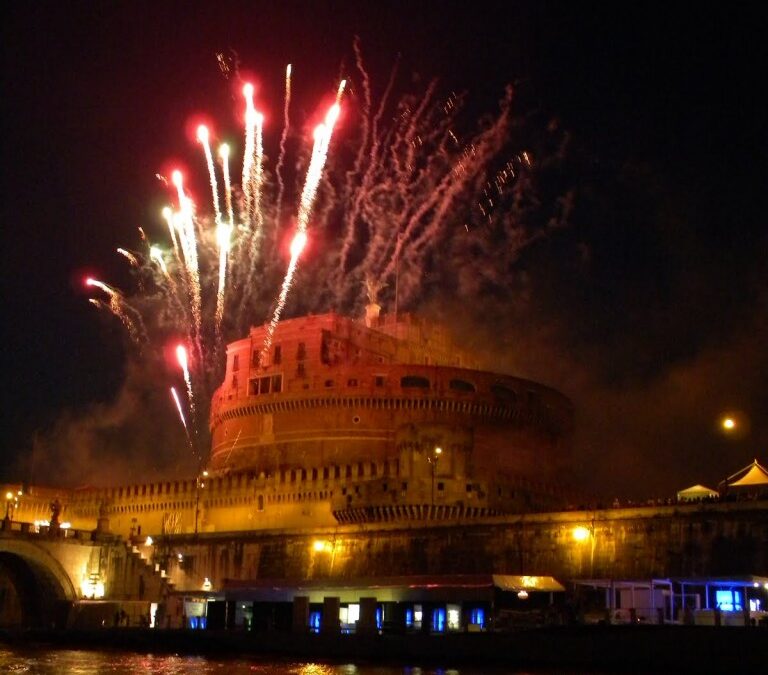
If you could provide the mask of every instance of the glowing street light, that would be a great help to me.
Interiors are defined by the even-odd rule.
[[[10,507],[13,500],[14,496],[13,492],[9,491],[5,494],[6,500],[6,509],[5,520],[8,521],[10,520]]]
[[[196,485],[195,516],[195,522],[194,533],[197,534],[198,532],[199,512],[199,506],[200,490],[205,487],[205,483],[204,479],[208,477],[208,471],[204,470],[201,476],[196,477]]]
[[[594,521],[588,526],[577,526],[573,528],[571,533],[574,540],[580,544],[589,541],[591,545],[590,548],[590,577],[593,575],[594,559],[596,540]]]
[[[439,459],[442,452],[442,448],[438,446],[434,448],[433,456],[427,458],[427,460],[431,466],[431,506],[434,506],[434,487],[436,470]]]
[[[721,424],[722,428],[727,432],[735,429],[737,425],[735,419],[731,417],[726,417],[722,419]]]
[[[581,526],[576,526],[572,531],[572,535],[575,540],[581,542],[586,541],[590,536],[590,531],[587,527]]]

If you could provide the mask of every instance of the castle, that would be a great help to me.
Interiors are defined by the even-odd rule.
[[[227,345],[225,378],[213,396],[210,419],[212,446],[206,470],[198,477],[141,484],[71,490],[37,488],[23,498],[18,516],[44,522],[54,498],[61,500],[62,520],[79,529],[95,528],[99,515],[108,517],[111,531],[125,536],[278,529],[293,527],[331,526],[337,523],[461,518],[557,509],[564,505],[564,477],[569,470],[572,405],[561,393],[535,382],[477,369],[478,358],[456,347],[444,327],[412,316],[384,317],[372,303],[363,322],[334,314],[301,317],[280,322],[265,350],[266,326],[253,327],[247,337]]]

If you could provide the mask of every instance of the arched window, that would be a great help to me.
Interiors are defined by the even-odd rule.
[[[459,379],[452,379],[449,383],[450,389],[461,392],[471,393],[476,391],[475,385],[469,382]]]
[[[491,391],[496,398],[505,403],[514,404],[517,400],[517,395],[515,391],[505,385],[497,383],[491,386]]]
[[[410,375],[401,378],[401,388],[430,388],[430,380],[422,376]]]

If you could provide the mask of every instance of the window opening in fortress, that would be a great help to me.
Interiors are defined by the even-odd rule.
[[[405,376],[401,378],[401,388],[430,388],[430,382],[427,378],[420,376],[411,375],[409,376]]]
[[[517,399],[517,394],[511,389],[501,384],[495,384],[491,386],[491,391],[493,395],[502,401],[509,403],[515,403]]]
[[[281,346],[282,345],[275,345],[274,348],[273,363],[276,364],[280,364],[282,359]]]
[[[236,355],[233,355],[232,367],[232,371],[238,371],[239,369],[239,354],[234,354]]]
[[[449,383],[450,389],[457,391],[471,393],[475,392],[476,388],[474,384],[458,379],[452,379]]]
[[[300,342],[299,344],[298,342],[297,353],[297,360],[301,360],[306,358],[306,346],[304,342]]]
[[[376,387],[383,387],[385,384],[385,376],[381,375],[376,375],[374,378],[374,383]]]
[[[237,389],[238,385],[238,380],[237,375],[233,375],[232,377],[231,386],[232,389]]]
[[[350,387],[357,387],[358,385],[358,380],[353,378],[352,378],[347,381],[347,385]]]
[[[252,353],[252,357],[251,364],[254,369],[260,365],[260,351],[256,350],[255,349]]]
[[[327,381],[326,379],[324,384],[326,388],[330,388],[334,386],[334,382],[332,379],[328,379]]]

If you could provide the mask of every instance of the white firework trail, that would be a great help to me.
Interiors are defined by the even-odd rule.
[[[176,355],[178,363],[182,370],[185,383],[190,407],[190,412],[194,418],[194,399],[192,385],[189,368],[187,350],[183,345],[178,345],[176,348]]]
[[[173,172],[172,179],[177,189],[180,208],[178,230],[185,268],[187,272],[192,313],[194,324],[194,334],[199,341],[201,331],[201,294],[197,247],[197,239],[195,229],[193,204],[183,191],[183,177],[179,170]]]
[[[253,103],[253,93],[254,89],[252,84],[248,83],[243,86],[243,94],[246,102],[245,123],[245,139],[241,185],[244,201],[243,209],[247,220],[251,212],[252,201],[251,186],[251,177],[254,160],[254,141],[256,121],[256,113]]]
[[[291,244],[291,259],[285,275],[274,313],[266,332],[262,354],[266,355],[269,350],[274,332],[278,323],[289,292],[301,252],[306,245],[307,237],[306,233],[319,182],[321,178],[334,128],[340,112],[340,107],[338,103],[334,103],[326,114],[325,123],[317,126],[315,130],[313,150],[303,188],[297,218],[297,232]],[[338,91],[339,97],[343,90],[343,80]]]
[[[219,199],[217,181],[215,173],[215,168],[209,141],[209,129],[204,125],[199,125],[197,131],[197,138],[203,147],[204,153],[209,174],[210,185],[212,192],[212,200],[215,217],[215,222],[218,224],[221,220],[221,213],[219,203]]]
[[[218,222],[216,226],[216,241],[219,253],[217,299],[215,315],[215,328],[217,336],[220,336],[224,312],[228,257],[231,245],[231,237],[234,227],[234,219],[232,203],[232,195],[229,170],[229,148],[228,144],[222,144],[219,149],[219,154],[221,158],[225,189],[225,205],[227,212],[228,222]]]
[[[289,63],[286,68],[285,85],[285,94],[283,116],[283,128],[281,134],[279,145],[279,155],[275,170],[278,187],[278,191],[275,206],[275,234],[280,225],[280,218],[285,185],[282,173],[282,168],[285,160],[286,142],[290,127],[290,122],[289,113],[291,97],[291,85],[292,67]]]
[[[174,222],[174,211],[169,207],[164,207],[162,211],[162,217],[166,222],[169,230],[170,238],[172,242],[174,253],[177,262],[181,267],[182,263],[180,253],[178,239]]]
[[[116,248],[116,252],[125,257],[134,268],[139,266],[138,260],[135,255],[128,251],[122,248]]]
[[[98,300],[90,299],[94,305],[100,308],[108,307],[111,312],[123,323],[134,342],[140,343],[143,332],[143,327],[140,316],[138,316],[138,326],[128,315],[126,311],[127,307],[122,300],[122,295],[115,289],[102,282],[92,278],[87,278],[85,282],[86,286],[98,288],[109,296],[109,303],[104,303]]]

